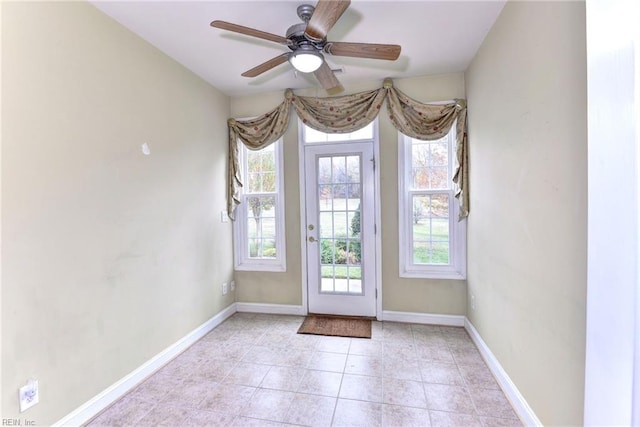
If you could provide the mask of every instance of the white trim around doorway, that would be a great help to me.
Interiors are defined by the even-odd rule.
[[[376,301],[376,319],[379,321],[383,320],[382,299],[382,286],[381,249],[382,245],[381,232],[381,203],[379,155],[380,151],[379,146],[379,128],[378,119],[375,119],[373,127],[373,151],[375,160],[374,177],[374,223],[376,224],[375,243],[375,264],[374,273],[376,282],[375,286],[377,298]],[[307,264],[307,248],[306,235],[307,233],[304,220],[306,211],[305,176],[304,151],[305,146],[303,133],[302,122],[298,118],[298,148],[299,168],[300,220],[301,268],[302,304],[302,315],[308,314]]]

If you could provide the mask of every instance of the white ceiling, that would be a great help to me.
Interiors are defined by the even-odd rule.
[[[95,6],[228,95],[232,96],[294,88],[320,87],[312,74],[296,74],[287,62],[255,78],[242,77],[241,73],[271,58],[289,50],[283,45],[210,27],[212,20],[223,20],[284,36],[288,27],[301,22],[296,13],[297,6],[306,3],[315,5],[316,0],[276,1],[267,0],[251,1],[109,1],[91,0]],[[398,44],[402,46],[400,58],[395,61],[340,57],[324,55],[332,69],[344,69],[336,75],[343,85],[360,81],[381,80],[386,77],[399,78],[465,71],[504,5],[505,0],[475,1],[388,1],[354,0],[329,33],[327,39],[333,41]]]

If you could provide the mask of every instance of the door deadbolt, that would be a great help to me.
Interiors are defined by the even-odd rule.
[[[308,230],[312,231],[315,228],[313,224],[309,224],[311,225],[308,225]]]

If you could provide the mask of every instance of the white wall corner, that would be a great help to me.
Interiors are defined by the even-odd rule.
[[[465,325],[465,317],[461,315],[432,314],[411,312],[387,311],[382,311],[382,320],[387,321],[422,324],[429,324],[447,326],[459,326],[461,327]]]
[[[260,303],[236,302],[236,311],[239,312],[255,313],[270,314],[293,315],[298,315],[302,316],[307,314],[305,308],[301,305],[274,304]]]
[[[83,425],[119,399],[184,351],[236,312],[236,304],[233,303],[185,336],[149,360],[126,376],[103,391],[54,424],[54,427],[78,426]]]
[[[516,413],[525,426],[543,426],[542,422],[538,419],[534,412],[500,364],[471,322],[465,316],[464,323],[464,328],[469,334],[504,393],[507,398],[513,407]]]

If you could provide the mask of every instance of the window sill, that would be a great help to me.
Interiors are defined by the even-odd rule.
[[[430,279],[460,280],[466,280],[466,275],[456,270],[449,269],[436,270],[438,271],[430,270],[410,270],[400,271],[399,277],[403,278]]]
[[[234,268],[235,271],[245,271],[268,272],[286,272],[286,265],[278,264],[249,263],[244,263],[236,266]]]

